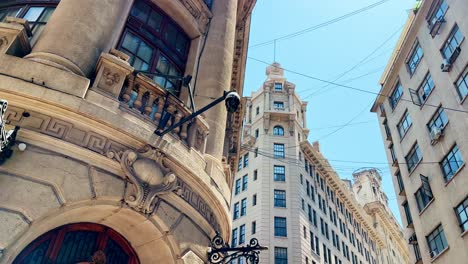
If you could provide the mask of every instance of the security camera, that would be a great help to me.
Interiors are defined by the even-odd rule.
[[[238,93],[234,92],[228,92],[228,93],[225,99],[226,109],[227,107],[228,112],[232,113],[237,111],[239,107],[241,100],[241,99]]]

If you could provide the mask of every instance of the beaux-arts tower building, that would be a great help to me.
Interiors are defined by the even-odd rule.
[[[377,171],[373,170],[362,171],[354,175],[356,183],[343,182],[321,153],[318,143],[311,144],[306,140],[309,133],[306,121],[307,102],[303,102],[296,93],[294,84],[286,80],[280,65],[275,62],[266,69],[267,79],[260,90],[245,99],[245,113],[241,155],[239,161],[233,187],[231,213],[233,218],[232,241],[233,246],[245,244],[254,237],[259,239],[260,244],[268,246],[269,250],[261,253],[260,263],[293,263],[314,264],[323,263],[384,264],[409,263],[408,253],[401,230],[387,206],[387,198],[380,188],[381,178]]]

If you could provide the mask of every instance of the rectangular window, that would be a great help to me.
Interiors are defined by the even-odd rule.
[[[404,209],[405,214],[407,222],[407,226],[411,225],[412,223],[412,219],[410,209],[407,201],[404,201],[406,202],[402,204],[402,205]]]
[[[317,219],[317,215],[315,210],[313,208],[313,215],[312,213],[313,223],[316,228],[318,226]]]
[[[394,109],[399,101],[403,93],[403,89],[400,82],[398,82],[395,87],[389,98],[389,102],[392,109]]]
[[[406,65],[407,63],[407,67],[411,75],[414,73],[417,67],[423,56],[423,51],[420,45],[419,46],[419,42],[416,42],[408,59],[407,60]]]
[[[255,193],[253,196],[252,202],[252,206],[256,206],[257,202],[257,196]]]
[[[442,225],[440,225],[426,237],[429,249],[429,251],[431,258],[433,258],[439,254],[446,248],[448,247],[448,244],[443,230]]]
[[[422,259],[420,251],[419,246],[418,244],[413,244],[413,249],[415,256],[416,262]]]
[[[280,101],[274,101],[274,108],[277,109],[284,109],[284,102]]]
[[[303,184],[303,176],[304,175],[300,174],[300,182],[302,186]]]
[[[311,205],[308,205],[308,218],[310,222],[313,222],[312,215],[312,210]]]
[[[305,202],[303,198],[301,201],[302,203],[301,204],[302,210],[305,210]]]
[[[256,233],[256,221],[253,221],[251,227],[251,233],[254,234]]]
[[[235,203],[234,207],[233,218],[235,220],[239,218],[239,203],[237,203],[239,202]]]
[[[457,145],[455,145],[444,158],[440,164],[443,172],[444,178],[446,182],[449,181],[464,163],[461,154]]]
[[[238,166],[238,170],[239,172],[242,168],[243,163],[242,162],[242,157],[239,157]]]
[[[455,83],[460,100],[463,100],[468,94],[468,67]]]
[[[282,190],[276,190],[275,188],[274,193],[274,206],[277,207],[286,207],[286,191]]]
[[[399,191],[400,193],[404,191],[405,188],[404,187],[403,181],[401,175],[400,171],[398,171],[395,175],[396,178],[398,183],[399,189]]]
[[[239,244],[241,244],[245,243],[245,224],[240,226],[239,237]]]
[[[441,50],[441,52],[445,59],[451,64],[453,64],[458,56],[460,52],[460,45],[464,39],[464,37],[460,31],[457,25],[455,25],[452,30],[447,40]]]
[[[285,166],[275,165],[274,166],[274,181],[285,181]]]
[[[464,232],[468,230],[468,196],[464,201],[459,204],[455,209],[455,212],[457,216],[461,230]]]
[[[258,148],[255,148],[254,152],[254,156],[255,158],[258,157]]]
[[[236,227],[234,230],[233,228],[232,234],[231,245],[232,247],[236,247],[237,246],[238,230]]]
[[[284,158],[285,156],[285,151],[284,144],[274,143],[274,158]]]
[[[241,216],[245,216],[246,214],[247,202],[247,198],[245,198],[241,200],[241,210],[240,214]]]
[[[244,169],[246,167],[248,167],[249,161],[249,154],[248,153],[244,155],[244,161],[243,165]]]
[[[288,262],[287,248],[281,247],[275,247],[274,250],[274,255],[275,257],[274,264],[287,264]]]
[[[256,129],[255,132],[255,138],[258,138],[259,136],[259,129]]]
[[[443,0],[439,2],[439,3],[432,13],[429,17],[428,21],[429,25],[429,28],[432,29],[436,24],[441,22],[444,21],[444,17],[446,12],[447,12],[448,6],[445,0]]]
[[[242,178],[242,191],[243,191],[247,190],[248,182],[248,175],[244,175]]]
[[[412,124],[411,118],[410,117],[408,111],[406,111],[403,115],[403,117],[402,117],[397,125],[398,133],[399,131],[400,138],[403,138],[409,129]]]
[[[409,152],[405,158],[407,165],[409,173],[410,172],[416,167],[422,158],[422,155],[419,148],[418,144],[416,143]]]
[[[259,115],[260,111],[259,107],[256,107],[256,115]]]
[[[258,178],[258,171],[256,170],[254,170],[254,177],[253,179],[255,182]]]
[[[307,196],[311,197],[310,196],[310,187],[309,182],[310,181],[306,180],[306,190]]]
[[[274,235],[276,236],[283,237],[287,237],[287,227],[286,218],[282,217],[274,217]]]
[[[443,130],[447,124],[448,123],[448,119],[443,107],[439,107],[436,111],[434,115],[431,119],[427,125],[429,132],[434,131],[434,129],[438,129]]]
[[[389,149],[391,156],[393,164],[396,164],[398,162],[397,159],[394,149],[394,147],[392,143],[389,147]]]
[[[421,212],[429,203],[433,198],[431,187],[430,188],[428,177],[424,176],[425,175],[420,175],[422,186],[416,191],[415,196],[419,211]]]
[[[275,83],[274,85],[275,91],[282,91],[282,83]]]
[[[434,89],[435,85],[430,73],[427,73],[427,74],[421,84],[417,91],[420,103],[423,104],[427,99],[429,95],[432,91]]]
[[[386,137],[387,140],[391,140],[391,134],[390,130],[388,126],[387,120],[385,119],[383,123],[384,129],[385,129]]]
[[[235,195],[239,194],[241,189],[241,179],[237,179],[235,183]]]

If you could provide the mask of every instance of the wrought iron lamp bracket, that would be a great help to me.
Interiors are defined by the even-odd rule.
[[[251,239],[248,245],[240,247],[231,247],[226,243],[224,241],[219,232],[216,232],[216,236],[211,240],[210,247],[208,253],[208,259],[209,263],[216,264],[221,264],[230,263],[230,261],[238,259],[243,258],[249,263],[254,264],[258,264],[260,251],[269,249],[266,247],[260,246],[258,241],[255,237]]]

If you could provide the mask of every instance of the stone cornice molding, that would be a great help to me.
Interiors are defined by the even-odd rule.
[[[328,179],[330,186],[340,198],[347,206],[347,207],[353,214],[355,218],[361,223],[362,227],[366,229],[368,234],[377,242],[379,247],[384,247],[386,243],[382,237],[373,229],[373,225],[371,219],[369,219],[369,216],[350,193],[352,191],[347,189],[342,183],[340,178],[337,174],[332,168],[332,167],[319,151],[318,151],[307,141],[305,141],[300,143],[301,150],[303,151],[305,157],[308,157],[310,162],[315,165],[317,171]]]

